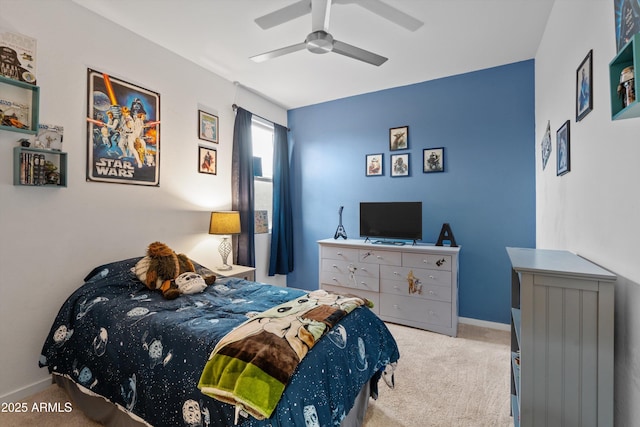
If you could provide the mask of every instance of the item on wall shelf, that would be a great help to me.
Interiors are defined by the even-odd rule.
[[[617,91],[619,99],[621,99],[622,103],[622,108],[625,108],[630,105],[636,100],[634,72],[634,66],[630,66],[623,69],[620,76],[620,83],[618,86]]]
[[[570,171],[570,123],[568,119],[558,130],[556,135],[557,149],[557,176],[563,175]]]
[[[408,126],[401,127],[391,128],[389,132],[389,145],[391,151],[407,149],[408,148],[409,128]]]
[[[366,176],[383,176],[383,154],[379,154],[370,154],[366,155],[366,171],[365,169]]]
[[[436,246],[443,246],[443,241],[450,241],[450,247],[457,247],[456,241],[450,226],[449,223],[444,223],[441,229],[439,237]]]
[[[593,81],[592,77],[593,71],[592,61],[594,51],[590,50],[576,71],[576,122],[582,120],[593,108]]]
[[[16,132],[31,134],[36,134],[37,130],[39,114],[39,87],[34,85],[0,75],[0,130],[6,130]]]
[[[640,103],[637,99],[638,85],[639,79],[634,75],[640,70],[635,64],[640,58],[640,34],[635,34],[631,39],[614,58],[609,64],[611,116],[612,120],[617,120],[640,117]]]
[[[429,148],[423,150],[423,173],[440,172],[444,172],[444,150],[443,146],[438,148]]]
[[[255,234],[261,234],[268,233],[268,210],[255,210]]]
[[[200,146],[199,149],[199,154],[198,171],[201,173],[217,175],[217,150],[209,148]]]
[[[228,257],[231,252],[231,244],[228,239],[228,236],[236,234],[240,234],[241,230],[240,221],[240,215],[238,211],[218,211],[211,213],[210,222],[209,234],[222,235],[223,237],[218,249],[222,259],[223,263],[222,267],[217,267],[218,270],[229,270],[233,267],[227,263]]]
[[[545,169],[552,150],[551,134],[550,129],[550,121],[548,121],[546,131],[545,131],[541,145],[542,157],[542,162],[543,170]]]
[[[212,114],[206,112],[202,110],[198,110],[198,137],[199,139],[215,143],[218,143],[218,135],[219,131],[218,122],[218,117]]]
[[[342,239],[347,239],[347,235],[342,223],[342,217],[343,207],[342,205],[339,209],[339,224],[336,231],[334,235],[334,239],[338,239],[340,237],[344,238]]]
[[[36,51],[37,43],[36,39],[25,35],[6,31],[0,28],[0,75],[18,81],[34,85],[36,84]]]
[[[404,154],[399,154],[391,155],[391,177],[409,176],[409,153]]]
[[[22,138],[20,146],[14,147],[13,166],[13,184],[19,186],[36,186],[63,187],[67,187],[67,153],[60,151],[46,150],[22,145],[30,142]]]
[[[56,125],[44,124],[40,123],[38,126],[38,132],[35,139],[34,146],[42,149],[58,151],[62,151],[64,127]]]
[[[88,69],[87,130],[87,181],[91,181],[152,186],[159,186],[160,125],[160,95],[156,92],[143,88],[92,69]]]

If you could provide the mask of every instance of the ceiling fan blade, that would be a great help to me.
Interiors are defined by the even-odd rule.
[[[312,24],[312,31],[328,31],[331,5],[331,0],[312,0],[311,4]]]
[[[333,52],[365,62],[374,65],[379,66],[386,62],[387,58],[381,56],[371,52],[362,49],[337,40],[334,40],[332,52]]]
[[[311,0],[302,0],[255,19],[255,22],[263,29],[268,29],[305,15],[311,12]]]
[[[297,44],[274,50],[250,57],[251,60],[258,63],[281,56],[301,50],[306,49],[306,43],[302,42]]]
[[[400,26],[405,28],[410,31],[415,31],[425,24],[421,21],[403,12],[398,9],[379,0],[335,0],[336,3],[345,4],[356,4]]]

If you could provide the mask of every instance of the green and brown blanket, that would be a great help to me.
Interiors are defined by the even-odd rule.
[[[230,332],[216,345],[203,370],[198,386],[202,393],[236,406],[236,414],[242,409],[258,419],[270,418],[286,386],[299,363],[318,340],[344,316],[361,305],[369,305],[368,301],[355,297],[329,293],[323,290],[318,290],[267,310],[251,318]]]

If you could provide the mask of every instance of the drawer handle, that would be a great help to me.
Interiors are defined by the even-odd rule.
[[[336,282],[338,282],[337,278],[333,277],[332,280]]]
[[[361,284],[362,285],[366,287],[368,287],[368,285],[364,282],[360,282]]]
[[[334,264],[331,266],[335,269],[338,269],[338,266],[335,264]]]
[[[397,310],[401,309],[400,308],[398,304],[394,304],[393,307]]]
[[[436,278],[432,275],[429,275],[430,280],[431,279],[435,279]]]
[[[397,276],[400,276],[400,273],[395,271],[392,273]]]
[[[399,290],[401,289],[396,285],[394,285],[394,289]]]
[[[366,273],[367,269],[363,267],[362,267],[360,269],[361,271],[365,271]]]
[[[377,255],[376,258],[379,259],[383,259],[383,257],[379,255]]]
[[[429,295],[437,295],[433,290],[429,290]]]
[[[337,252],[337,256],[338,255],[340,256],[344,254],[341,252]]]

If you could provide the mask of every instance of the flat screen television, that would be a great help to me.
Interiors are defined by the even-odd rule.
[[[414,242],[422,239],[422,202],[360,202],[360,236],[373,240],[374,243],[386,243],[385,239],[413,240]]]

